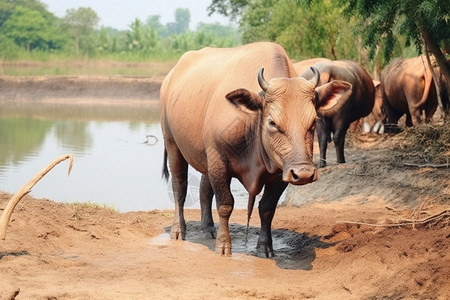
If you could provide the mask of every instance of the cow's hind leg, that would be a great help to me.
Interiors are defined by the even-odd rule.
[[[213,219],[212,214],[212,200],[214,193],[210,183],[208,175],[203,174],[201,179],[200,194],[201,214],[201,218],[202,230],[205,238],[216,238],[216,230]]]
[[[186,231],[186,225],[184,217],[184,205],[186,197],[187,191],[187,178],[188,164],[175,144],[166,143],[166,148],[168,153],[169,165],[171,171],[172,179],[172,183],[173,197],[175,204],[175,210],[173,223],[170,234],[171,239],[185,239]]]
[[[272,239],[271,228],[272,222],[275,212],[278,201],[281,195],[285,189],[287,185],[287,183],[281,181],[277,181],[277,182],[265,185],[263,196],[259,203],[259,212],[261,223],[261,232],[257,244],[257,254],[267,257],[273,257],[274,255]]]

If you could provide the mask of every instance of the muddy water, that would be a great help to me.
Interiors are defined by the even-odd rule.
[[[277,266],[284,269],[307,270],[312,270],[312,264],[316,257],[315,248],[327,248],[335,245],[332,243],[326,243],[320,240],[319,236],[310,236],[293,231],[282,229],[276,229],[272,231],[273,245],[275,257],[269,258],[276,262]],[[260,228],[250,226],[247,231],[247,226],[238,224],[230,224],[230,231],[232,238],[232,252],[262,257],[256,250],[257,241],[260,232]],[[214,252],[215,246],[215,239],[209,238],[205,238],[201,230],[201,223],[197,221],[191,221],[187,223],[186,241],[182,241],[184,247],[194,247],[195,244],[206,246],[209,250]],[[167,227],[165,233],[150,240],[150,244],[166,245],[170,247],[177,247],[180,243],[172,243],[169,236],[170,227]],[[218,228],[218,224],[216,224],[216,229]]]
[[[50,103],[16,102],[0,102],[0,189],[14,194],[39,171],[57,157],[67,153],[72,153],[75,160],[71,175],[67,177],[67,163],[63,162],[46,175],[32,190],[31,195],[38,198],[46,198],[60,202],[91,202],[112,207],[122,212],[131,211],[159,209],[174,209],[171,186],[161,179],[161,171],[163,155],[163,143],[159,120],[158,105],[122,106],[98,105],[74,105]],[[186,207],[199,208],[198,190],[200,181],[200,174],[191,169]],[[237,181],[232,181],[232,191],[236,200],[235,208],[245,208],[247,204],[247,193]]]

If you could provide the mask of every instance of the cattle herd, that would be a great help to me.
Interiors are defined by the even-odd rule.
[[[273,256],[271,224],[279,198],[289,183],[296,185],[307,184],[317,180],[317,171],[313,161],[313,143],[316,130],[320,151],[319,167],[325,167],[327,144],[333,139],[338,163],[345,163],[344,144],[346,133],[352,123],[363,118],[366,130],[382,131],[383,124],[388,123],[387,130],[392,130],[402,115],[406,114],[406,125],[415,125],[421,123],[423,111],[427,122],[437,109],[437,96],[430,70],[423,56],[401,60],[395,60],[383,70],[380,81],[374,81],[363,67],[352,61],[317,58],[293,63],[281,46],[275,43],[261,42],[233,48],[206,48],[184,54],[165,79],[161,87],[160,98],[161,123],[165,145],[163,175],[168,179],[170,170],[175,202],[175,211],[171,234],[172,239],[185,239],[186,227],[183,210],[187,190],[188,164],[203,174],[200,186],[201,220],[204,235],[216,239],[216,253],[231,255],[231,239],[228,223],[234,204],[234,199],[230,189],[231,178],[237,178],[249,193],[249,212],[253,209],[255,198],[264,188],[263,196],[259,202],[261,229],[257,244],[257,252],[266,257]],[[217,234],[211,211],[213,195],[216,197],[219,226]],[[442,99],[449,100],[445,94]]]

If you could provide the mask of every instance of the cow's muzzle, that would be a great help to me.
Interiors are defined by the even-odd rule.
[[[314,182],[318,179],[318,175],[317,170],[315,167],[305,166],[297,166],[299,167],[295,167],[287,168],[283,173],[283,181],[296,185],[302,185]]]

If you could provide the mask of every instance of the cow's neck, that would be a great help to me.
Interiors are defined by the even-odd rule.
[[[258,115],[247,129],[245,141],[247,141],[246,150],[242,152],[232,160],[232,167],[234,174],[241,182],[249,193],[251,195],[255,196],[260,193],[263,187],[268,181],[272,181],[271,177],[279,176],[278,168],[275,165],[270,159],[263,146],[262,139],[262,126],[263,128],[262,116]]]
[[[255,132],[257,132],[257,138],[255,138],[256,148],[257,149],[259,158],[264,165],[267,172],[272,173],[270,174],[277,173],[278,169],[278,168],[275,163],[271,160],[264,147],[262,139],[262,132],[264,128],[263,116],[262,112],[258,117],[258,120],[255,125],[256,125]]]

